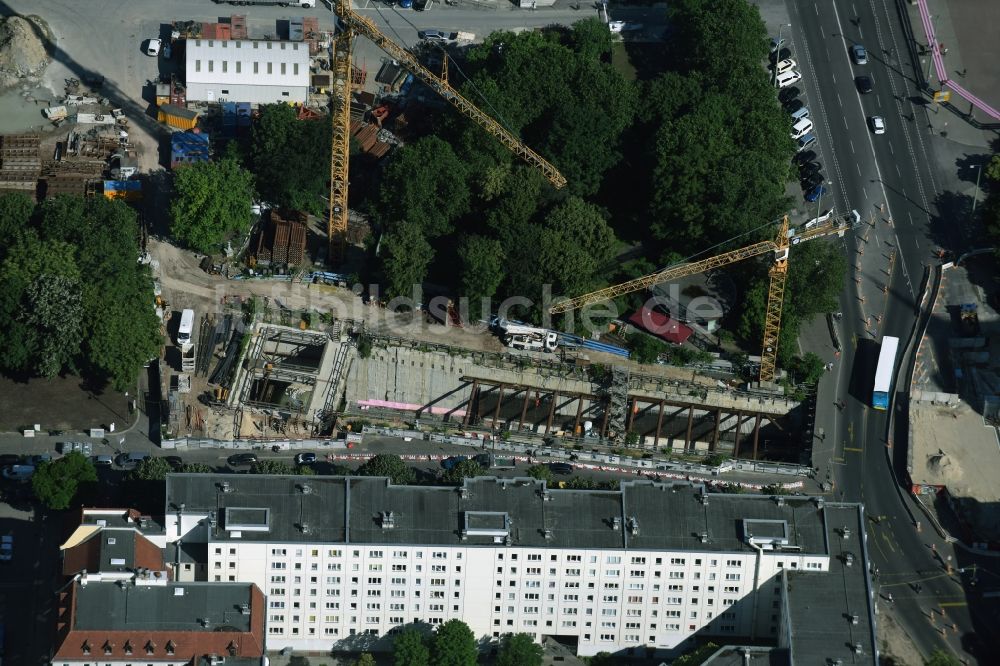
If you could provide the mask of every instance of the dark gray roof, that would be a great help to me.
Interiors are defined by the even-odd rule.
[[[790,662],[788,653],[786,649],[752,646],[724,646],[707,659],[704,664],[714,666],[789,666]]]
[[[826,510],[830,548],[829,572],[787,571],[787,589],[789,626],[788,637],[793,663],[811,664],[830,663],[837,659],[846,664],[876,664],[875,621],[867,571],[869,564],[863,541],[865,527],[861,508],[856,505],[828,505]],[[861,645],[861,654],[856,654],[851,646]],[[853,624],[851,617],[857,616],[857,624]]]
[[[549,489],[535,479],[500,479],[485,477],[467,480],[463,487],[394,486],[385,478],[366,477],[170,474],[166,483],[166,513],[175,515],[183,504],[185,513],[210,515],[214,539],[225,540],[236,530],[240,541],[449,545],[491,545],[508,539],[513,545],[570,548],[694,549],[731,552],[752,550],[747,541],[748,536],[783,535],[787,544],[805,553],[826,554],[824,511],[813,499],[802,497],[784,498],[780,503],[769,497],[733,494],[702,495],[702,487],[684,483],[624,482],[621,491],[590,491]]]
[[[241,632],[250,632],[251,615],[242,613],[241,606],[252,603],[251,595],[252,585],[245,583],[173,583],[166,585],[137,585],[106,582],[93,582],[83,585],[77,584],[74,630],[147,631],[215,631],[222,627],[232,627]],[[208,627],[201,621],[208,618]]]
[[[99,563],[102,571],[129,570],[135,568],[135,547],[136,531],[131,527],[124,529],[103,529],[91,538],[99,539],[100,543],[99,550]]]

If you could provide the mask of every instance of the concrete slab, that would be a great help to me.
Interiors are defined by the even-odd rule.
[[[911,476],[914,483],[945,486],[953,496],[974,498],[982,503],[1000,501],[1000,486],[995,481],[1000,475],[1000,443],[996,429],[985,424],[981,415],[966,404],[954,408],[923,405],[916,405],[911,411],[911,426],[913,433],[913,471]]]

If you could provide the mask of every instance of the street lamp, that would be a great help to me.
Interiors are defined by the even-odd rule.
[[[777,67],[776,67],[780,54],[782,46],[782,30],[785,26],[791,28],[791,24],[779,24],[778,36],[777,36],[774,61],[774,84],[777,88]]]
[[[974,217],[978,199],[978,195],[980,184],[981,173],[983,165],[981,162],[980,164],[976,166],[977,172],[976,188],[974,192],[974,198],[972,208],[971,217],[970,221],[974,222],[975,218]]]

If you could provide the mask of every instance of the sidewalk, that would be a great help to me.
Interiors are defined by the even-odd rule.
[[[995,37],[1000,31],[1000,13],[996,12],[994,0],[962,0],[956,3],[945,0],[926,0],[928,13],[943,61],[946,77],[993,106],[997,106],[1000,87],[1000,58],[985,45],[996,43]],[[929,128],[941,137],[966,145],[987,148],[998,132],[978,129],[963,117],[972,110],[972,118],[981,123],[995,123],[999,121],[976,109],[952,91],[950,103],[958,113],[929,101],[927,105]],[[943,89],[930,52],[919,5],[909,0],[901,0],[906,2],[909,22],[919,58],[916,64],[920,71],[917,81],[924,81],[934,91]],[[997,26],[991,31],[990,25]]]

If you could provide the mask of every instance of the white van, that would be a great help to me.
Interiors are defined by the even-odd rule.
[[[182,313],[177,335],[177,346],[184,347],[191,344],[191,339],[194,323],[194,313],[193,309],[184,309]]]
[[[798,139],[809,133],[813,128],[813,123],[811,119],[807,118],[800,119],[793,125],[791,135],[790,135],[792,139]]]

